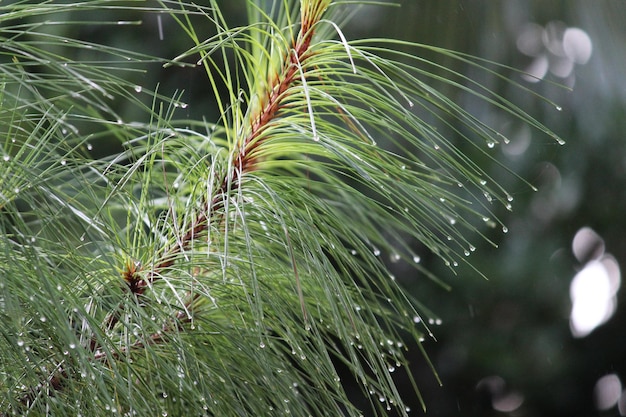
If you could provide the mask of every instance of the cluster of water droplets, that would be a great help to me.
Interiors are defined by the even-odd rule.
[[[472,245],[470,245],[468,249],[464,250],[464,254],[465,256],[469,256],[470,254],[476,250],[476,247]]]
[[[370,387],[367,392],[372,396],[379,399],[378,400],[381,404],[385,404],[386,411],[391,411],[393,407],[398,407],[398,405],[393,398],[388,398],[383,394],[379,392],[375,389]],[[404,411],[408,413],[411,411],[410,407],[403,405],[399,406],[404,407]]]
[[[397,263],[402,259],[402,255],[398,252],[393,252],[389,254],[389,261],[392,263]],[[412,254],[411,256],[412,260],[415,264],[417,264],[421,262],[421,258],[420,256],[416,254]],[[381,254],[379,249],[374,249],[374,255],[378,257]]]

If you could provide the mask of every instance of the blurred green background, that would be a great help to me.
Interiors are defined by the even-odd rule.
[[[491,152],[498,160],[540,189],[535,193],[494,165],[493,172],[514,197],[512,213],[503,210],[496,212],[508,227],[508,234],[495,229],[487,235],[500,245],[498,249],[476,242],[477,250],[469,258],[488,278],[487,282],[468,269],[460,269],[455,276],[432,260],[431,264],[452,287],[451,293],[423,285],[399,264],[397,275],[406,277],[405,283],[440,316],[442,325],[432,328],[438,342],[427,342],[427,348],[444,385],[439,387],[423,364],[416,366],[428,405],[427,416],[626,416],[626,321],[626,299],[619,289],[619,267],[626,265],[626,1],[507,1],[405,0],[401,9],[364,10],[351,29],[354,36],[391,36],[462,51],[534,74],[539,80],[512,74],[513,79],[558,103],[560,110],[541,102],[532,96],[462,67],[457,68],[509,98],[566,140],[564,146],[460,94],[456,101],[509,136],[512,142],[498,145]],[[572,91],[555,86],[552,81],[570,87]]]
[[[454,100],[510,138],[510,144],[501,143],[486,151],[539,189],[535,191],[486,157],[481,161],[514,198],[511,212],[494,205],[495,214],[505,222],[508,232],[487,228],[484,233],[499,245],[497,249],[475,238],[476,249],[469,258],[488,280],[462,265],[453,272],[427,253],[420,253],[423,262],[453,288],[448,292],[419,275],[408,265],[388,260],[395,276],[439,317],[431,326],[437,340],[427,340],[424,344],[444,385],[440,387],[417,349],[412,366],[431,416],[626,416],[626,299],[619,289],[620,269],[626,262],[626,1],[462,0],[404,0],[399,7],[368,6],[360,8],[344,32],[348,38],[392,37],[461,51],[532,73],[536,79],[506,69],[502,72],[527,88],[558,103],[559,109],[520,89],[514,89],[497,78],[439,56],[427,56],[481,82],[518,105],[566,140],[565,146],[462,93],[450,91]],[[141,25],[58,27],[49,30],[74,30],[79,38],[172,58],[193,46],[170,17],[152,13],[121,16],[109,10],[91,19],[141,21]],[[164,68],[154,64],[147,73],[135,75],[137,85],[169,95],[184,91],[181,101],[190,104],[178,110],[181,118],[217,120],[210,89],[202,68]],[[245,21],[243,1],[222,0],[223,11],[233,26]],[[126,121],[144,117],[120,102],[119,113]],[[413,416],[422,414],[418,399],[410,400]],[[103,144],[94,144],[94,153],[108,153]],[[398,372],[399,385],[405,384]]]

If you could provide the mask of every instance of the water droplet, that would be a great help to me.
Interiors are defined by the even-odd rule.
[[[41,316],[40,319],[41,322],[46,322],[47,320],[48,319],[44,316]]]
[[[7,162],[10,160],[10,156],[5,154],[3,157],[3,159],[6,163]]]
[[[413,322],[415,323],[419,323],[421,322],[421,318],[418,316],[414,316],[413,318]]]
[[[485,180],[480,180],[480,184],[484,186],[485,185],[487,184],[487,181]]]
[[[23,340],[19,340],[18,339],[17,344],[19,347],[23,347],[24,346],[24,342]]]
[[[512,202],[514,200],[513,196],[509,195],[507,195],[507,201]]]
[[[378,256],[376,257],[380,256],[380,252],[381,253],[379,249],[378,248],[374,248],[373,252],[374,256]]]
[[[557,111],[562,111],[562,107],[558,105],[556,105],[555,108]]]
[[[494,148],[495,146],[495,142],[493,142],[489,141],[491,142],[487,142],[487,146],[490,148]]]
[[[265,343],[263,342],[261,342],[259,346],[261,347],[259,348],[263,348],[262,349],[266,347]]]
[[[70,349],[74,349],[76,348],[76,344],[74,343],[70,343],[69,346]]]
[[[388,369],[389,372],[392,373],[395,371],[395,367],[393,366],[389,366]]]
[[[353,249],[349,252],[354,256],[356,256],[357,255],[357,251],[354,249]]]
[[[137,84],[134,88],[134,90],[138,93],[140,93],[142,90],[142,86],[138,85]]]
[[[186,109],[188,107],[188,103],[181,103],[180,106],[182,109]]]
[[[414,255],[413,258],[413,262],[415,263],[419,263],[421,260],[420,256],[416,255]]]
[[[435,143],[434,148],[435,150],[439,150],[440,148],[440,146],[436,144]]]
[[[466,250],[465,249],[464,254],[465,256],[469,256],[470,255],[470,251]]]
[[[67,163],[68,162],[64,159],[63,158],[60,162],[62,166],[65,166]]]
[[[409,106],[409,107],[413,108],[414,107],[414,103],[413,102],[409,100],[408,102]]]
[[[93,151],[93,146],[89,143],[87,145],[87,150],[91,151],[92,149]]]
[[[407,169],[406,168],[406,165],[402,165],[401,168],[403,170]]]
[[[390,256],[390,261],[394,263],[398,262],[399,261],[401,257],[400,254],[396,253],[392,253]]]
[[[455,225],[456,223],[456,219],[452,218],[451,219],[450,217],[449,222],[451,225]]]
[[[502,227],[502,232],[504,233],[508,233],[508,228],[505,226]]]

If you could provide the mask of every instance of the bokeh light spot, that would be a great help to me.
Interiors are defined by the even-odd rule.
[[[566,26],[562,21],[551,21],[545,27],[532,23],[527,24],[518,34],[516,44],[519,51],[525,55],[534,58],[525,70],[527,74],[522,77],[529,82],[536,82],[544,78],[548,72],[562,79],[568,79],[572,76],[575,64],[584,64],[588,62],[591,56],[593,48],[591,39],[585,31],[579,28]]]
[[[581,29],[572,27],[565,30],[563,37],[563,48],[566,55],[569,58],[574,62],[578,64],[585,64],[590,59],[592,52],[592,41],[586,32]]]
[[[591,260],[600,258],[604,254],[605,246],[603,239],[592,229],[588,227],[582,227],[576,234],[572,242],[572,250],[577,260],[583,264]]]
[[[574,277],[570,286],[570,295],[572,306],[570,321],[570,328],[574,337],[584,337],[591,333],[594,329],[609,320],[614,313],[617,306],[617,292],[621,284],[621,274],[618,262],[611,254],[605,254],[604,240],[592,229],[588,227],[583,227],[576,233],[572,242],[572,251],[579,262],[585,266]]]
[[[594,401],[598,410],[607,410],[615,406],[618,402],[622,393],[622,385],[619,377],[615,374],[611,374],[601,377],[596,383],[594,389]]]

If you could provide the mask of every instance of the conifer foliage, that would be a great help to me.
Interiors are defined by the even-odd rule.
[[[147,2],[95,0],[73,3],[56,1],[0,3],[0,158],[0,408],[2,415],[104,415],[313,416],[410,414],[393,379],[407,368],[406,345],[418,346],[430,333],[427,326],[431,313],[397,284],[386,265],[387,258],[402,259],[415,267],[415,279],[434,278],[419,263],[428,250],[453,270],[474,250],[471,243],[486,226],[500,224],[490,211],[493,204],[510,205],[511,197],[473,160],[506,139],[453,101],[454,91],[468,94],[551,135],[522,110],[468,78],[421,56],[437,54],[500,77],[494,64],[438,48],[387,39],[348,40],[341,29],[359,3],[325,0],[239,1],[249,21],[245,26],[232,26],[220,11],[224,2],[208,1],[206,6],[184,1]],[[168,16],[194,45],[176,57],[157,57],[86,38],[80,28],[122,24],[143,30],[142,20],[124,21],[125,16]],[[155,62],[169,67],[203,67],[220,117],[216,120],[181,120],[182,95],[164,96],[156,86],[142,86],[130,81]],[[359,384],[371,409],[359,410],[345,391],[346,384]],[[97,147],[114,143],[120,151],[96,155]],[[347,369],[353,380],[341,379],[337,368]],[[122,109],[130,108],[139,120],[128,120]]]

